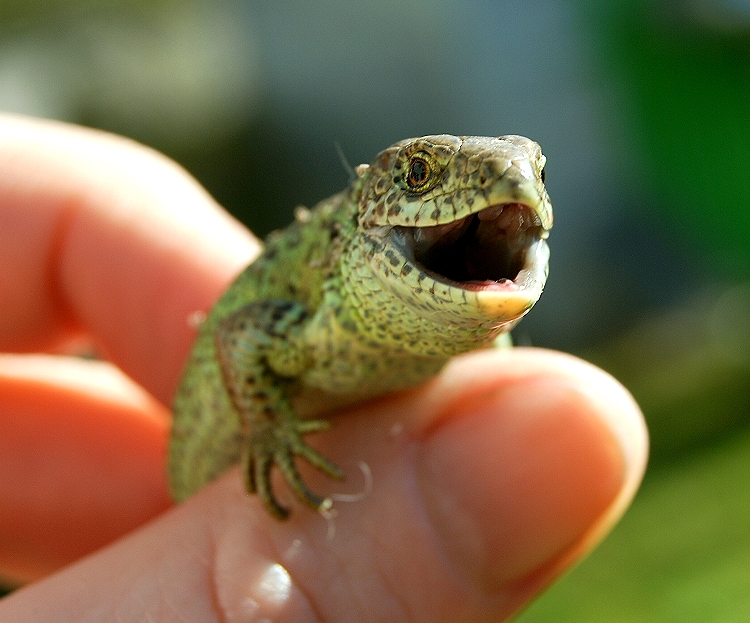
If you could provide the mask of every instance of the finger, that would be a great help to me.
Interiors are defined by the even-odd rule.
[[[155,611],[177,620],[349,621],[354,620],[421,621],[498,621],[507,617],[593,545],[623,512],[643,474],[647,442],[641,415],[627,392],[606,374],[568,356],[525,350],[509,353],[484,353],[462,358],[424,388],[372,403],[336,420],[335,428],[314,441],[347,470],[352,487],[356,488],[355,463],[364,459],[372,471],[372,489],[358,503],[338,503],[332,532],[325,520],[297,505],[290,521],[280,524],[262,511],[259,500],[245,496],[237,469],[147,528],[59,574],[19,591],[0,603],[0,615],[13,620],[28,620],[32,604],[35,622],[53,621],[62,611],[74,621],[96,611],[97,617],[136,621]],[[94,587],[81,596],[80,585]]]
[[[124,138],[59,123],[0,115],[0,256],[0,272],[4,279],[0,294],[0,350],[29,351],[53,348],[82,329],[95,337],[110,358],[162,400],[168,403],[195,330],[187,321],[192,312],[207,309],[231,279],[257,251],[257,245],[245,229],[225,213],[185,171],[164,156]]]
[[[164,462],[169,416],[165,408],[111,365],[101,362],[37,355],[2,355],[0,359],[0,532],[0,567],[4,576],[27,580],[45,575],[122,536],[169,507]]]

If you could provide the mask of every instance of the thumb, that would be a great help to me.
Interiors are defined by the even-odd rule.
[[[264,512],[258,499],[245,495],[236,468],[187,502],[141,530],[56,575],[14,593],[0,603],[0,619],[48,621],[98,619],[141,620],[146,613],[161,620],[200,621],[251,621],[265,618],[276,621],[496,621],[510,616],[599,540],[619,518],[635,492],[645,467],[647,439],[641,415],[628,393],[607,374],[572,357],[538,350],[516,349],[504,352],[479,353],[454,360],[439,377],[422,388],[370,403],[337,418],[334,429],[313,439],[313,444],[345,469],[348,487],[365,491],[357,502],[335,502],[336,516],[328,520],[297,506],[288,522],[278,523]],[[336,485],[311,473],[305,478],[316,491],[330,491]],[[358,483],[357,462],[365,462],[372,474],[371,489]]]

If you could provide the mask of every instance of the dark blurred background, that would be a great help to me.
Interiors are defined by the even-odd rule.
[[[329,1],[233,0],[0,0],[0,109],[82,123],[130,136],[165,152],[189,169],[225,207],[262,235],[289,222],[296,204],[310,205],[344,187],[349,176],[337,152],[337,144],[352,164],[369,161],[377,152],[400,138],[431,133],[498,135],[518,132],[539,141],[548,157],[547,185],[555,207],[550,281],[540,303],[517,330],[516,342],[568,350],[600,364],[627,385],[643,407],[652,435],[652,461],[641,493],[625,519],[598,551],[521,616],[520,621],[750,621],[750,162],[750,3],[746,0],[477,0]]]

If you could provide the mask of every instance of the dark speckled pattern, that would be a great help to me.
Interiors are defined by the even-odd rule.
[[[177,501],[186,498],[240,459],[244,462],[248,490],[258,492],[270,513],[282,519],[289,512],[278,504],[269,485],[270,470],[277,466],[297,498],[314,509],[330,503],[308,491],[295,469],[295,456],[303,457],[333,477],[341,477],[339,470],[301,440],[303,434],[329,426],[326,420],[301,419],[294,406],[311,389],[324,398],[316,403],[314,414],[322,414],[337,406],[396,389],[416,385],[438,372],[451,355],[492,345],[501,333],[508,331],[539,297],[546,275],[546,245],[541,241],[534,272],[526,289],[468,288],[424,270],[394,233],[400,228],[420,228],[455,223],[492,205],[523,204],[534,219],[536,239],[544,239],[552,223],[552,209],[540,175],[545,161],[538,144],[523,137],[458,137],[441,135],[404,140],[381,152],[370,166],[357,167],[358,178],[343,192],[319,203],[313,210],[298,209],[294,224],[267,237],[265,252],[236,279],[202,324],[175,400],[169,466],[172,491]]]

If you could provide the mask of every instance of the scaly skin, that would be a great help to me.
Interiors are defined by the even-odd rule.
[[[333,477],[342,478],[342,471],[302,441],[303,434],[328,428],[327,420],[302,419],[296,410],[303,397],[315,391],[315,415],[363,398],[418,384],[437,373],[452,355],[494,345],[536,302],[546,281],[548,252],[545,240],[552,223],[552,209],[543,182],[544,157],[536,143],[517,135],[493,138],[440,135],[402,141],[380,153],[372,164],[356,167],[357,176],[348,189],[318,204],[312,211],[299,208],[295,222],[283,231],[270,234],[264,253],[239,276],[203,322],[175,401],[169,464],[172,492],[177,501],[186,498],[238,460],[243,461],[249,491],[258,493],[270,514],[284,519],[290,511],[278,504],[270,486],[270,471],[276,465],[298,500],[317,510],[331,503],[309,492],[294,466],[298,455]]]

